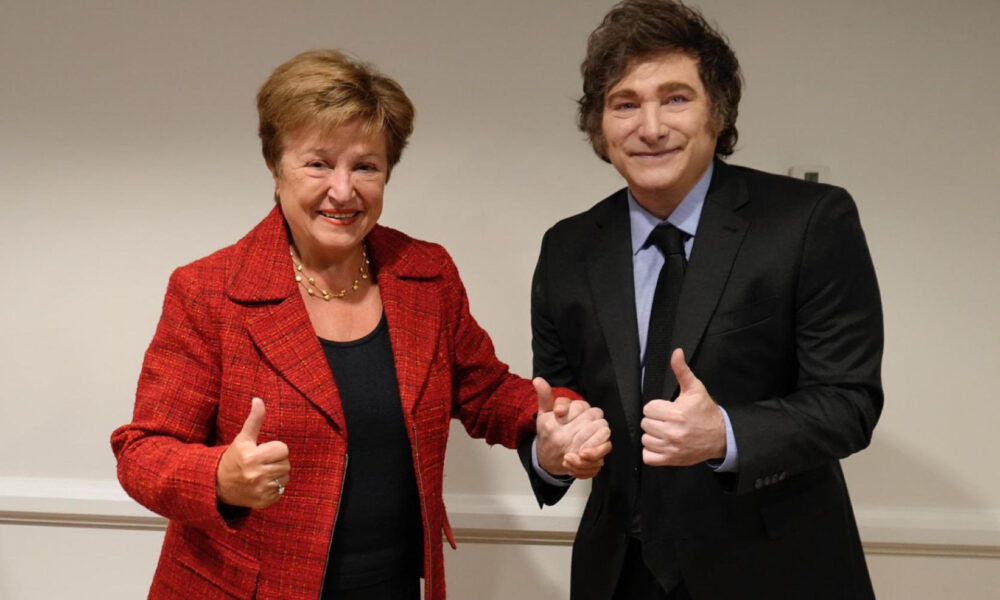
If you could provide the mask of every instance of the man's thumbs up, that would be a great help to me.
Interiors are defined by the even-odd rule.
[[[675,402],[659,399],[646,403],[643,410],[644,417],[641,422],[643,454],[644,463],[651,466],[690,466],[706,460],[724,458],[726,453],[726,435],[725,422],[721,410],[711,397],[703,384],[695,375],[686,362],[683,350],[678,348],[671,355],[670,364],[681,390]]]
[[[699,379],[695,375],[687,363],[685,357],[683,349],[678,348],[671,354],[670,364],[679,386],[679,401],[681,396],[690,395],[698,392],[704,390],[704,387]]]
[[[551,412],[558,423],[564,424],[574,419],[590,406],[583,403],[574,402],[569,398],[563,397],[555,398],[551,387],[544,378],[536,377],[532,382],[538,398],[539,405],[538,416]]]
[[[289,480],[290,468],[288,447],[281,441],[272,441],[258,446],[257,442],[266,414],[264,400],[255,397],[251,401],[251,408],[241,430],[221,457],[217,471],[217,494],[220,500],[230,505],[254,508],[265,508],[280,499]]]
[[[545,379],[540,377],[536,377],[531,381],[538,397],[539,414],[550,412],[553,410],[554,402],[554,395],[551,387]]]

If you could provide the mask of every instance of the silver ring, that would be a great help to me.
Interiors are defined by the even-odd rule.
[[[272,481],[276,484],[277,488],[277,492],[279,496],[283,495],[285,491],[285,486],[283,486],[277,478]]]

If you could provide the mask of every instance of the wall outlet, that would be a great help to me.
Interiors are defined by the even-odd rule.
[[[830,183],[830,171],[828,166],[816,165],[798,165],[790,168],[789,173],[790,176],[808,181],[823,183]]]

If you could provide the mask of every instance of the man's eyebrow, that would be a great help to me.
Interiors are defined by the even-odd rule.
[[[634,91],[628,88],[623,88],[608,94],[607,99],[609,101],[616,98],[623,97],[633,97],[637,94]]]
[[[697,94],[697,91],[690,85],[684,82],[678,81],[670,81],[662,84],[656,89],[659,94],[681,91],[687,92],[693,94]],[[609,102],[615,99],[622,97],[628,98],[638,96],[637,92],[630,88],[623,88],[613,92],[608,95],[607,100]]]
[[[693,87],[685,82],[674,81],[672,82],[667,82],[658,87],[658,91],[661,93],[683,91],[695,94],[697,93]]]

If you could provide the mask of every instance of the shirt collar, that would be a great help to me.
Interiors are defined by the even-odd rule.
[[[677,207],[672,212],[665,221],[673,225],[688,236],[693,238],[696,233],[702,210],[714,169],[714,162],[709,164],[705,173]],[[628,206],[631,230],[631,239],[633,256],[643,248],[652,230],[658,225],[664,222],[638,204],[630,190],[628,190]]]

